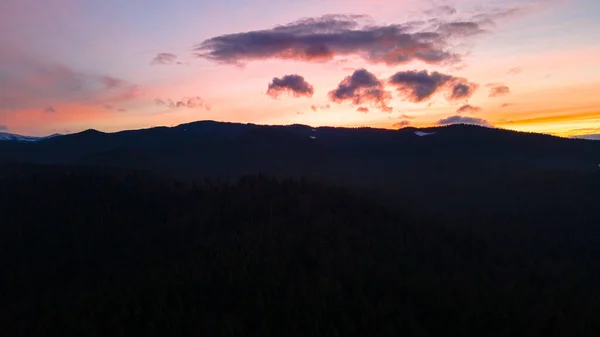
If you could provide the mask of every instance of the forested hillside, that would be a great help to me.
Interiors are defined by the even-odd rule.
[[[576,227],[585,219],[592,221],[596,210],[585,209],[560,201],[550,205],[543,198],[555,182],[550,179],[524,184],[513,195],[538,195],[541,199],[493,222],[498,210],[512,210],[514,206],[496,204],[497,208],[481,209],[481,216],[466,217],[460,209],[426,213],[412,206],[388,206],[377,197],[361,191],[297,179],[277,179],[264,175],[247,176],[234,183],[205,179],[183,183],[141,171],[84,167],[9,165],[0,169],[0,261],[2,266],[0,320],[1,336],[203,336],[560,336],[591,336],[599,334],[600,290],[596,273],[581,263],[572,263],[586,254],[588,267],[597,267],[597,253],[584,240],[579,248],[571,245],[570,227],[592,239],[596,232],[589,221],[584,228]],[[473,230],[505,224],[517,238],[529,229],[530,220],[563,206],[578,220],[546,218],[550,227],[562,224],[562,231],[548,231],[552,243],[569,242],[565,247],[544,242],[538,246],[511,253],[502,248],[502,240],[490,240],[484,231]],[[586,193],[576,176],[562,184],[569,187],[572,195],[582,196]]]

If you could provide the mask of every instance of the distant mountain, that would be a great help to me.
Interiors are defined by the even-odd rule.
[[[54,134],[49,136],[43,137],[38,137],[24,136],[15,134],[7,133],[0,132],[0,141],[9,141],[30,142],[35,142],[60,136],[62,136],[59,134]]]
[[[383,184],[415,178],[439,179],[448,176],[470,179],[475,176],[497,172],[551,170],[597,171],[600,160],[600,142],[502,130],[470,125],[456,125],[420,129],[408,128],[397,130],[358,128],[311,127],[304,125],[272,126],[204,121],[170,127],[160,127],[111,133],[89,130],[79,133],[24,142],[0,142],[0,160],[49,164],[80,164],[145,169],[187,177],[197,177],[205,175],[237,176],[259,172],[293,176],[323,177],[364,182],[371,185],[376,181]]]

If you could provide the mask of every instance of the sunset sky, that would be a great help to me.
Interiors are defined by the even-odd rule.
[[[600,0],[430,0],[305,0],[301,1],[229,0],[212,1],[182,0],[0,0],[0,131],[28,135],[77,132],[91,128],[107,132],[205,120],[278,124],[295,124],[397,128],[405,126],[421,127],[463,122],[564,136],[600,135]]]

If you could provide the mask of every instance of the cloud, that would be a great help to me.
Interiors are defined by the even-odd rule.
[[[326,110],[330,108],[330,104],[325,104],[323,105],[311,105],[311,110],[315,112],[319,111],[320,110]]]
[[[466,37],[481,34],[485,32],[481,27],[479,23],[473,22],[453,22],[440,25],[437,30],[440,33],[448,37]]]
[[[393,123],[393,127],[400,128],[406,127],[412,124],[411,123],[411,122],[407,120],[403,120],[401,121],[394,124]]]
[[[479,118],[467,117],[456,115],[444,119],[440,119],[437,123],[440,125],[463,124],[468,124],[484,126],[488,127],[492,127],[491,123],[483,119]]]
[[[505,103],[503,104],[499,107],[504,108],[514,105],[513,103]]]
[[[333,102],[340,103],[344,101],[350,101],[355,105],[369,104],[385,112],[391,112],[392,110],[387,104],[392,98],[390,92],[385,90],[383,82],[379,80],[376,76],[365,69],[357,69],[352,75],[348,76],[340,83],[336,89],[329,92],[329,97]]]
[[[475,113],[480,111],[482,109],[479,107],[474,106],[467,104],[462,106],[458,109],[457,108],[457,113]]]
[[[506,72],[509,74],[518,74],[522,72],[522,68],[520,67],[515,67],[510,69]]]
[[[162,106],[170,108],[191,108],[189,109],[202,108],[207,110],[211,110],[210,106],[206,104],[204,100],[198,96],[193,97],[185,97],[179,100],[175,101],[171,99],[166,99],[164,100],[159,98],[155,99],[155,105]]]
[[[5,125],[0,125],[0,131],[8,131],[9,128]]]
[[[268,86],[268,89],[266,94],[270,96],[275,99],[281,95],[281,94],[286,93],[294,97],[312,97],[314,93],[314,87],[305,80],[303,76],[293,74],[291,75],[286,75],[281,78],[274,77],[272,81]]]
[[[26,53],[6,53],[0,49],[0,67],[2,71],[0,78],[0,110],[44,109],[50,105],[65,103],[76,103],[90,105],[99,105],[107,102],[131,100],[139,95],[140,89],[136,86],[121,79],[108,75],[81,72],[62,64],[45,62],[37,58],[30,58]]]
[[[498,85],[500,86],[494,86],[490,88],[489,97],[498,97],[508,95],[510,92],[510,90],[508,86],[502,85]]]
[[[109,76],[100,76],[99,80],[105,87],[105,89],[112,89],[121,87],[125,85],[125,83],[123,80]]]
[[[366,107],[362,106],[360,107],[359,107],[355,110],[358,112],[364,113],[368,113],[369,111],[370,110]]]
[[[452,7],[445,5],[441,5],[443,6],[439,6],[423,11],[426,15],[435,16],[448,16],[456,14],[456,9]]]
[[[44,111],[44,112],[49,113],[55,113],[56,111],[56,110],[53,106],[49,106],[45,108]]]
[[[572,137],[573,138],[585,139],[590,140],[600,140],[600,134],[589,134],[585,135],[580,135]]]
[[[114,107],[112,105],[106,104],[102,106],[104,107],[103,108],[107,110],[113,110]]]
[[[467,80],[461,79],[457,79],[453,84],[450,92],[446,99],[451,100],[449,101],[456,100],[467,99],[471,97],[477,89],[478,89],[479,85],[475,83],[469,83],[465,81]]]
[[[428,64],[445,65],[459,63],[466,50],[457,51],[466,45],[456,40],[485,32],[482,26],[495,27],[495,21],[520,12],[520,8],[478,10],[476,13],[464,16],[458,22],[449,17],[457,11],[449,6],[440,6],[424,11],[428,15],[437,16],[428,20],[418,20],[382,25],[375,24],[371,18],[365,15],[349,15],[329,14],[318,17],[306,18],[271,28],[216,36],[205,40],[193,47],[194,56],[224,64],[242,65],[251,61],[273,59],[318,62],[330,61],[349,56],[359,57],[371,64],[385,64],[391,66],[403,65],[415,61],[421,61]]]
[[[303,19],[298,21],[268,29],[217,36],[206,40],[194,47],[195,55],[218,63],[239,65],[249,61],[272,59],[294,60],[312,62],[330,61],[336,57],[357,56],[373,64],[401,65],[414,61],[420,61],[430,64],[448,64],[457,62],[461,56],[449,50],[448,42],[443,34],[434,30],[422,30],[423,23],[413,22],[380,26],[371,24],[362,24],[369,17],[358,15],[326,15],[320,17]]]
[[[410,119],[414,119],[415,117],[404,114],[403,114],[399,116],[401,117],[399,118]]]
[[[177,55],[169,53],[159,53],[152,59],[151,64],[152,65],[164,65],[177,64],[181,64],[181,62],[177,62]]]
[[[418,103],[428,100],[435,94],[439,92],[446,92],[446,98],[450,100],[469,99],[478,87],[477,83],[469,83],[466,79],[444,74],[437,72],[430,73],[426,70],[418,71],[414,70],[412,71],[404,71],[398,72],[389,78],[388,83],[394,86],[402,98],[413,103]]]

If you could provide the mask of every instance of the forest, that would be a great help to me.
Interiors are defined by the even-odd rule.
[[[285,178],[264,174],[248,175],[234,181],[214,178],[181,181],[149,171],[69,165],[7,164],[0,166],[0,336],[479,336],[600,336],[599,208],[599,174],[562,172],[498,179],[459,188],[437,183],[435,197],[431,197],[425,184],[422,197],[404,195],[396,185],[387,194],[303,178]]]

